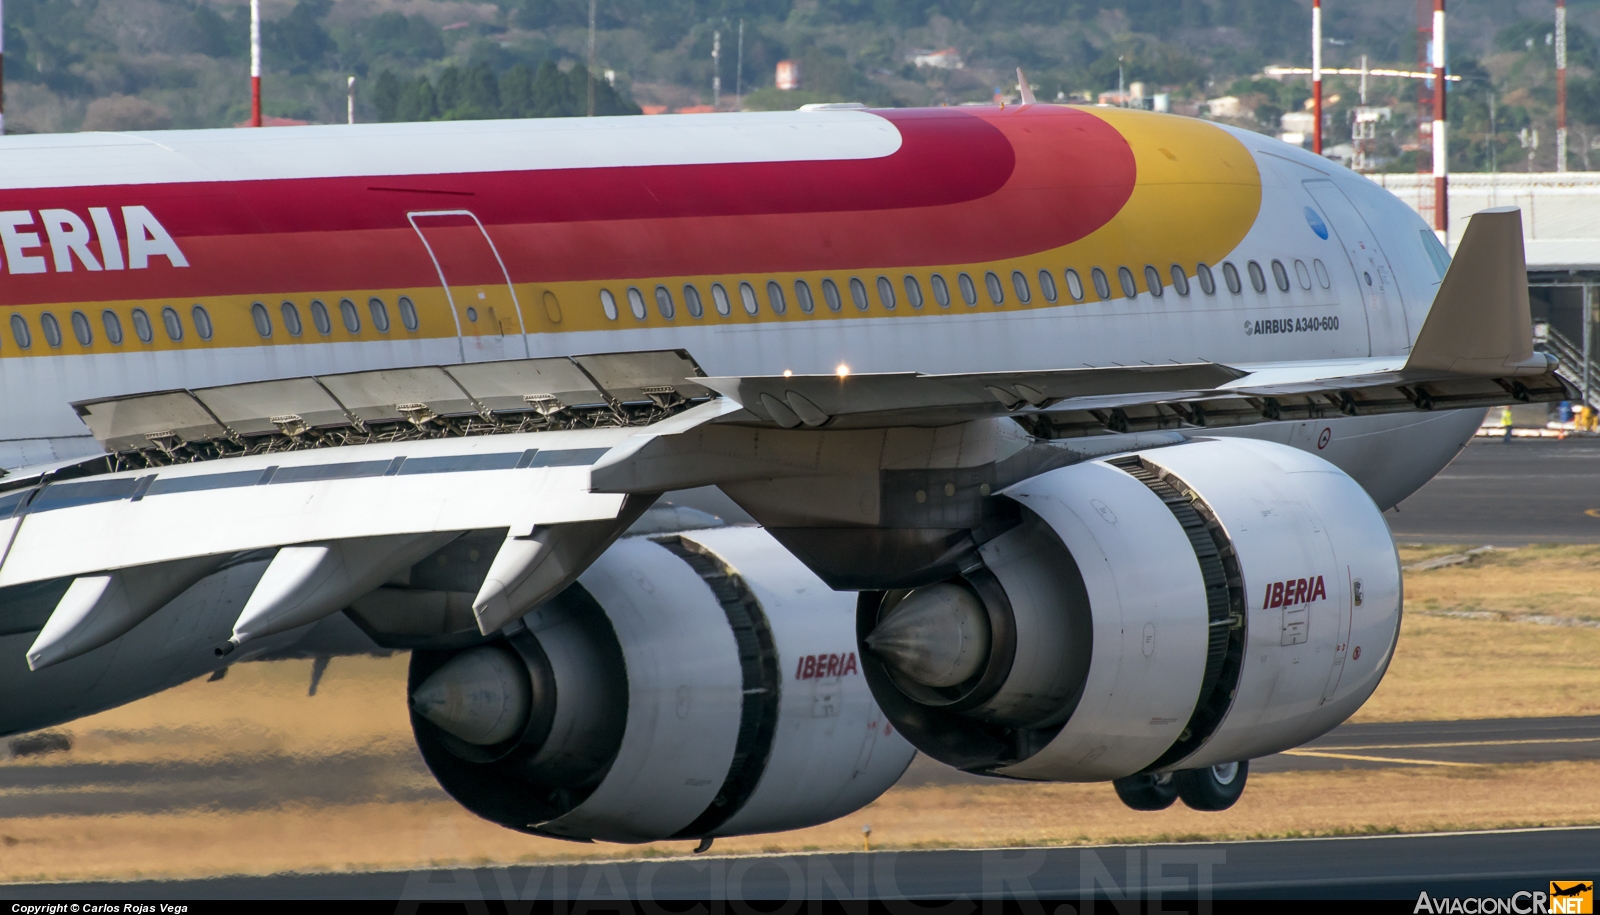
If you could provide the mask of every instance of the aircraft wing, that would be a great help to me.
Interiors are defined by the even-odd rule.
[[[54,581],[72,581],[28,657],[38,667],[76,656],[113,639],[234,556],[275,551],[223,650],[318,620],[469,535],[497,543],[470,606],[479,630],[487,636],[572,582],[661,492],[707,484],[872,471],[884,452],[872,430],[952,426],[974,418],[1009,416],[1040,438],[1230,426],[1267,421],[1470,407],[1572,398],[1573,390],[1532,347],[1518,214],[1491,210],[1476,216],[1411,353],[1403,357],[1235,367],[1205,363],[956,374],[710,377],[683,351],[641,352],[387,370],[135,395],[76,404],[79,414],[108,452],[106,456],[0,479],[0,588]]]

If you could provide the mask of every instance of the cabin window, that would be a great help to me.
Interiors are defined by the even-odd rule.
[[[914,308],[921,308],[925,302],[919,281],[914,276],[906,275],[903,280],[903,284],[907,295],[908,301]]]
[[[386,305],[380,298],[372,297],[369,300],[369,312],[375,327],[380,333],[387,333],[390,328],[390,320]]]
[[[970,307],[975,307],[978,303],[978,296],[975,284],[971,277],[964,272],[959,274],[958,279],[958,283],[964,302]]]
[[[1224,280],[1229,291],[1233,294],[1240,294],[1242,290],[1242,283],[1237,268],[1230,262],[1225,262],[1223,268]]]
[[[102,322],[108,340],[114,345],[121,345],[124,339],[123,332],[119,317],[112,310],[104,310],[102,316]]]
[[[360,317],[355,305],[351,300],[346,298],[340,301],[339,306],[343,324],[350,334],[359,334],[361,327]],[[476,320],[473,310],[469,308],[469,320]]]
[[[273,330],[270,316],[265,306],[258,302],[252,304],[251,309],[252,319],[259,336],[263,338],[271,338]]]
[[[136,335],[141,342],[148,344],[153,341],[153,325],[146,311],[140,308],[135,308],[131,315]]]
[[[987,291],[993,303],[1000,306],[1004,301],[1004,292],[1002,284],[999,278],[995,272],[991,271],[985,273],[985,283]]]
[[[1290,282],[1287,271],[1281,260],[1275,259],[1271,263],[1271,267],[1275,283],[1282,292],[1287,292],[1290,288]]]
[[[310,304],[313,323],[318,332],[324,335],[331,334],[332,326],[330,317],[326,306],[319,300],[313,300]]]
[[[647,315],[647,309],[641,291],[636,287],[629,287],[626,294],[631,312],[636,319],[642,321],[646,319]]]
[[[1147,265],[1144,271],[1147,287],[1151,294],[1156,297],[1162,297],[1164,293],[1164,288],[1160,272],[1153,265]]]
[[[1216,290],[1215,277],[1210,267],[1203,263],[1197,264],[1196,274],[1202,290],[1207,296],[1214,295]]]
[[[1190,285],[1184,269],[1179,264],[1173,264],[1170,269],[1170,273],[1172,280],[1172,284],[1176,292],[1182,297],[1188,297],[1190,293]]]
[[[1094,267],[1091,272],[1092,281],[1099,300],[1106,301],[1110,299],[1111,295],[1111,290],[1108,277],[1104,271],[1098,267]]]
[[[1130,299],[1134,299],[1137,295],[1138,291],[1136,281],[1133,273],[1127,266],[1118,267],[1118,275],[1121,288],[1125,298]]]
[[[1085,290],[1080,276],[1074,269],[1067,269],[1064,274],[1066,280],[1068,292],[1075,301],[1082,302],[1085,296]]]
[[[52,313],[46,312],[41,315],[41,325],[44,337],[50,347],[61,347],[63,340],[61,329],[57,319]]]
[[[297,307],[291,301],[283,301],[280,307],[280,313],[287,332],[294,337],[299,337],[303,331],[303,327]]]
[[[192,318],[198,335],[202,340],[209,341],[213,335],[213,326],[207,310],[201,304],[196,304],[191,308]]]
[[[1252,287],[1258,294],[1266,292],[1266,281],[1263,269],[1258,262],[1252,260],[1248,262],[1247,267]]]
[[[658,285],[653,292],[659,312],[664,320],[673,320],[675,316],[675,305],[669,289],[663,285]]]
[[[804,279],[797,279],[794,284],[794,288],[798,304],[803,312],[809,314],[813,313],[815,305],[813,295],[809,285]]]
[[[1019,300],[1023,304],[1027,304],[1031,302],[1031,288],[1025,275],[1020,271],[1013,271],[1012,276],[1012,280],[1013,288]]]
[[[162,323],[169,340],[176,341],[181,341],[183,337],[183,329],[180,317],[176,309],[169,306],[162,309]]]
[[[1052,273],[1047,270],[1040,270],[1038,274],[1038,278],[1042,293],[1048,302],[1055,302],[1058,296],[1057,287]]]
[[[822,280],[822,289],[825,301],[831,311],[838,312],[842,310],[842,299],[836,283],[830,278]]]
[[[757,314],[759,310],[759,304],[753,286],[748,282],[741,282],[739,288],[741,300],[744,309],[748,314],[753,316]]]
[[[81,311],[73,311],[70,320],[75,338],[80,345],[87,347],[92,344],[92,330],[88,317]]]
[[[697,320],[703,317],[703,307],[702,300],[697,288],[691,284],[685,284],[683,291],[685,306],[690,315]]]
[[[936,302],[942,307],[948,308],[951,304],[951,298],[947,282],[940,274],[934,273],[931,278],[931,284]]]
[[[858,278],[852,277],[849,282],[849,286],[853,303],[858,310],[865,311],[869,309],[870,303],[865,284]]]
[[[767,284],[767,290],[769,305],[774,313],[781,315],[786,312],[786,299],[781,285],[776,280],[769,280]]]
[[[1331,282],[1329,275],[1323,262],[1319,259],[1314,259],[1313,265],[1319,285],[1325,289],[1330,288]]]
[[[897,301],[893,285],[886,276],[878,276],[876,283],[880,300],[886,310],[892,310],[896,307]]]
[[[413,301],[407,296],[401,296],[397,302],[403,325],[408,331],[417,331],[419,327],[419,316]],[[299,332],[299,320],[297,312],[294,317],[294,324],[291,332],[297,336]]]
[[[25,318],[19,314],[13,314],[11,318],[11,328],[14,339],[19,348],[26,349],[31,348],[31,332]]]
[[[613,294],[607,289],[601,289],[599,293],[603,311],[608,320],[614,321],[618,319],[618,308]]]
[[[1297,281],[1303,290],[1307,290],[1311,289],[1311,280],[1310,273],[1306,265],[1302,260],[1297,259],[1293,262]]]
[[[725,317],[731,315],[731,301],[723,285],[715,282],[711,287],[712,296],[715,309],[717,313]]]

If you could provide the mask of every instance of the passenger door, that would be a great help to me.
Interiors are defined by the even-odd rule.
[[[1361,214],[1339,188],[1329,180],[1315,179],[1302,182],[1321,210],[1335,237],[1345,250],[1355,283],[1363,302],[1367,318],[1370,355],[1403,352],[1409,347],[1410,339],[1407,321],[1392,270],[1386,257]],[[1336,270],[1338,266],[1330,264],[1330,270]]]
[[[468,210],[412,212],[407,215],[435,266],[457,325],[464,362],[475,362],[528,357],[528,347],[520,307],[502,259],[479,219]]]

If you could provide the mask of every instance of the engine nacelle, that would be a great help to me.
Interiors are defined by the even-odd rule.
[[[1373,693],[1392,656],[1400,621],[1401,583],[1398,555],[1380,511],[1356,481],[1320,458],[1274,443],[1238,439],[1199,441],[1074,465],[1032,477],[1002,492],[1025,508],[1023,523],[981,546],[982,565],[937,586],[861,595],[857,623],[867,677],[886,713],[919,750],[963,769],[1030,779],[1092,781],[1246,760],[1298,746],[1343,722]]]
[[[564,593],[523,618],[523,628],[503,640],[462,650],[413,652],[410,680],[413,729],[426,762],[448,792],[475,813],[513,829],[569,839],[632,842],[712,837],[793,829],[832,820],[867,804],[893,785],[911,761],[915,750],[888,724],[865,681],[851,637],[855,596],[832,591],[761,529],[741,527],[619,540]]]

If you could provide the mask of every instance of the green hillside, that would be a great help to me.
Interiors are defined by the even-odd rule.
[[[1276,133],[1281,114],[1303,106],[1306,81],[1259,79],[1262,66],[1309,64],[1309,0],[598,0],[595,80],[588,79],[588,0],[265,0],[265,108],[271,116],[323,123],[344,121],[346,77],[356,76],[358,120],[563,116],[587,113],[591,88],[598,115],[717,107],[785,108],[812,101],[858,101],[884,106],[959,104],[1015,95],[1015,67],[1022,66],[1040,99],[1091,100],[1124,82],[1169,95],[1174,111],[1199,115],[1207,98],[1238,96],[1241,125]],[[10,0],[5,25],[8,130],[24,132],[226,126],[248,118],[248,0]],[[1554,4],[1548,0],[1457,3],[1451,26],[1451,67],[1467,80],[1452,87],[1455,168],[1528,167],[1518,131],[1537,128],[1543,138],[1534,167],[1553,168],[1553,50],[1545,43]],[[1327,0],[1327,65],[1414,67],[1418,50],[1414,4],[1392,0]],[[1591,141],[1600,138],[1600,81],[1595,77],[1600,0],[1573,0],[1572,42],[1573,167],[1588,167]],[[1377,150],[1389,167],[1409,171],[1417,166],[1415,83],[1374,79],[1369,101],[1393,108]],[[1357,102],[1354,79],[1333,79],[1329,143],[1347,138],[1349,110]],[[779,60],[798,61],[802,86],[792,93],[773,88]],[[913,65],[915,53],[954,48],[960,69]],[[713,100],[713,40],[720,33],[721,96]]]

